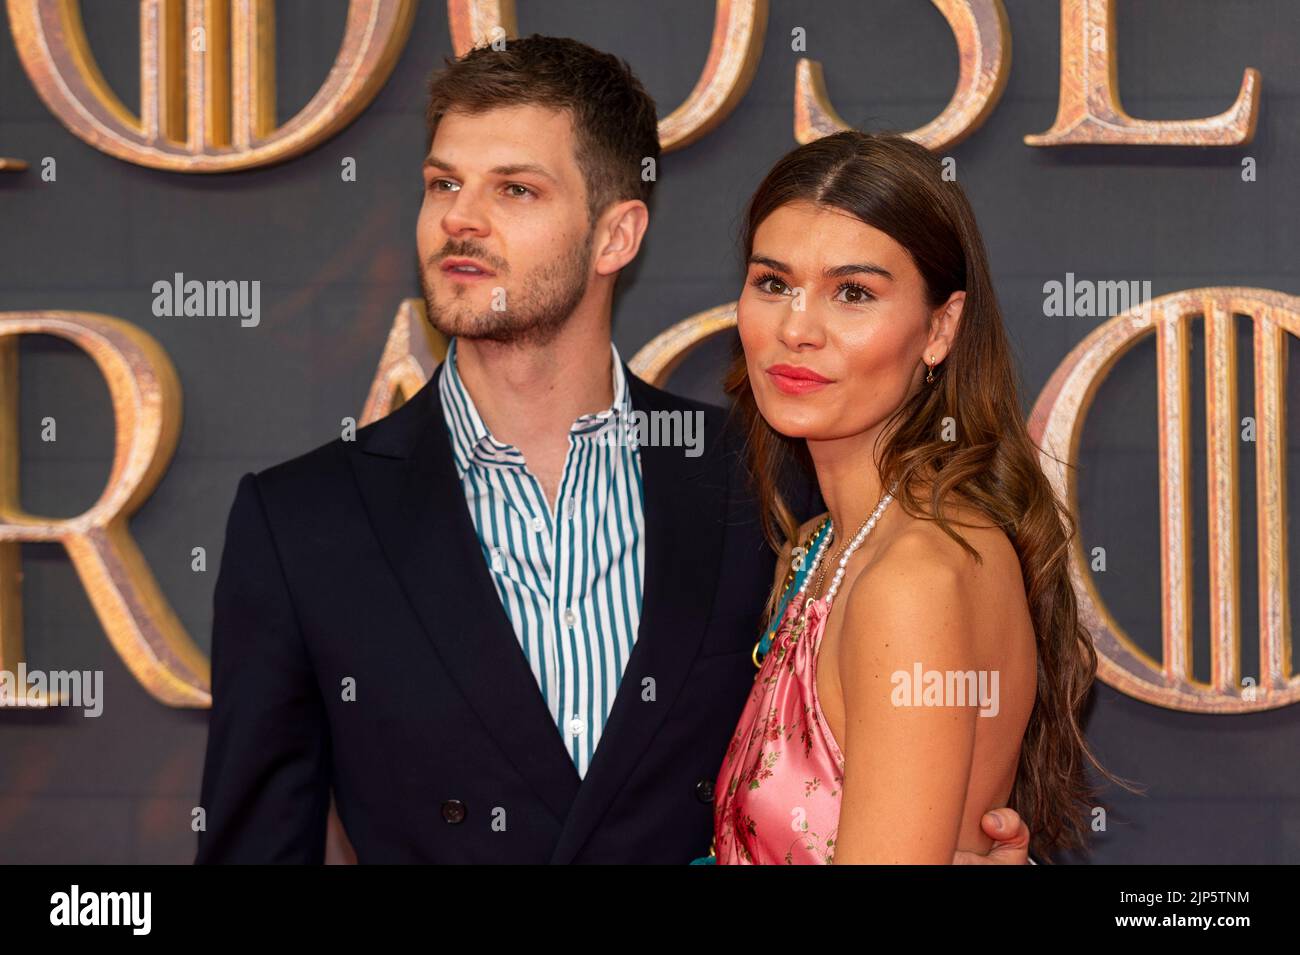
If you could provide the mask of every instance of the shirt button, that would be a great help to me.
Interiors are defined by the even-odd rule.
[[[466,808],[464,804],[461,800],[453,799],[442,802],[441,813],[445,821],[451,824],[459,824],[465,819],[466,813]]]
[[[585,722],[579,717],[575,715],[569,722],[569,729],[572,736],[576,737],[582,734],[585,729]]]
[[[571,496],[565,500],[564,507],[564,511],[565,517],[570,519],[574,516],[575,507],[573,498]]]
[[[497,548],[492,551],[492,569],[497,572],[502,572],[504,565],[504,561],[501,549]]]
[[[697,782],[695,789],[697,799],[703,803],[712,803],[714,796],[714,782],[708,779],[702,779]]]
[[[545,523],[541,517],[535,517],[533,520],[531,525],[534,532],[541,533],[545,528]]]
[[[575,626],[576,620],[576,615],[572,609],[570,607],[564,611],[563,618],[565,625],[571,628]]]

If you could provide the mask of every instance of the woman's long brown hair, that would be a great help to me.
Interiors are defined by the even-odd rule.
[[[785,155],[768,174],[748,204],[743,263],[749,260],[758,226],[775,210],[791,202],[809,202],[844,211],[890,236],[908,251],[924,280],[929,308],[936,309],[956,290],[965,290],[965,301],[950,353],[934,370],[935,382],[923,385],[888,421],[877,446],[878,468],[885,488],[898,481],[897,500],[911,516],[934,521],[979,561],[981,555],[945,520],[943,504],[949,497],[973,507],[1008,535],[1018,555],[1037,646],[1037,695],[1024,736],[1010,804],[1031,827],[1034,856],[1084,848],[1095,797],[1086,774],[1087,761],[1116,783],[1091,753],[1081,728],[1082,711],[1096,673],[1097,657],[1090,636],[1080,621],[1067,565],[1069,543],[1078,525],[1048,483],[1024,423],[1012,360],[983,245],[969,201],[956,181],[945,177],[943,163],[922,146],[902,136],[845,131],[821,138]],[[794,540],[799,525],[780,490],[789,466],[812,467],[806,444],[773,431],[758,411],[740,348],[724,385],[746,423],[750,463],[766,537],[779,552]],[[945,417],[957,423],[955,440],[944,440]],[[769,598],[769,616],[779,598],[779,586]]]

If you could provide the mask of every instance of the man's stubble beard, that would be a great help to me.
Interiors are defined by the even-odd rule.
[[[565,254],[533,269],[522,281],[523,288],[507,295],[504,310],[472,311],[460,297],[439,309],[430,288],[426,267],[420,275],[428,319],[433,328],[445,336],[537,347],[548,344],[559,334],[586,293],[590,252],[594,230],[589,230],[583,239],[569,248]],[[468,250],[461,254],[471,257],[483,258]]]

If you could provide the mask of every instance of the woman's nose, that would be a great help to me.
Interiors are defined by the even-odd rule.
[[[820,347],[824,344],[824,332],[821,318],[816,309],[811,307],[805,290],[796,287],[782,316],[777,330],[779,339],[789,348]]]

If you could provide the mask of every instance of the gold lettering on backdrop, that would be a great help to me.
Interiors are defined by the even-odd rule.
[[[1260,73],[1247,67],[1235,104],[1223,113],[1203,119],[1162,121],[1137,120],[1126,113],[1118,98],[1115,19],[1112,0],[1061,0],[1061,71],[1058,113],[1052,128],[1041,134],[1024,136],[1024,142],[1032,147],[1083,144],[1234,146],[1251,142],[1255,133],[1260,95]]]
[[[733,301],[695,314],[675,324],[657,335],[634,355],[628,366],[636,375],[659,387],[664,387],[672,373],[695,347],[705,340],[736,325],[736,302]]]
[[[416,10],[415,0],[350,0],[343,44],[325,83],[298,116],[278,128],[275,115],[274,0],[140,0],[141,102],[138,118],[122,104],[101,75],[86,37],[78,0],[6,0],[19,59],[45,104],[76,136],[108,154],[145,166],[183,172],[225,172],[284,161],[315,147],[353,121],[386,82],[407,39]],[[1234,106],[1217,116],[1194,120],[1150,121],[1131,118],[1118,102],[1114,15],[1111,0],[1061,0],[1061,70],[1058,114],[1051,130],[1023,137],[1027,145],[1106,144],[1232,146],[1251,142],[1256,128],[1261,87],[1259,71],[1247,68]],[[1002,0],[931,0],[952,28],[959,54],[959,78],[952,98],[938,118],[906,135],[936,151],[949,148],[976,132],[997,105],[1010,73],[1011,32]],[[747,93],[759,63],[768,17],[768,0],[717,0],[709,56],[690,96],[658,124],[665,153],[692,144],[717,127]],[[515,0],[447,0],[448,24],[456,56],[500,36],[518,35]],[[794,136],[800,144],[849,127],[831,105],[820,62],[804,58],[795,67]],[[17,161],[0,159],[0,171],[22,168]]]
[[[27,163],[20,159],[5,157],[0,157],[0,172],[17,172],[22,171],[28,168]]]
[[[19,542],[55,542],[65,547],[107,637],[134,677],[154,698],[170,706],[210,706],[210,668],[207,659],[189,637],[159,587],[127,528],[127,519],[152,493],[169,463],[179,437],[182,389],[166,352],[149,334],[125,321],[94,313],[48,311],[0,313],[0,669],[14,671],[23,656]],[[17,338],[25,334],[45,334],[67,339],[91,356],[106,380],[114,413],[115,447],[110,477],[98,500],[86,511],[71,518],[45,517],[24,512],[19,497],[17,406]]]
[[[952,27],[958,48],[959,75],[954,95],[940,115],[926,125],[904,135],[934,151],[941,151],[959,143],[981,126],[995,108],[1010,75],[1011,35],[1007,15],[1001,0],[931,0]],[[850,128],[832,107],[826,88],[821,63],[802,57],[796,66],[794,132],[796,141],[805,144],[827,135]]]
[[[760,60],[768,15],[768,0],[716,0],[714,30],[706,64],[692,92],[678,108],[659,121],[659,137],[662,151],[666,153],[693,143],[709,133],[734,109],[750,86]],[[448,0],[448,17],[455,56],[462,56],[472,48],[490,42],[495,34],[514,38],[518,31],[514,0]]]
[[[1193,712],[1238,713],[1275,708],[1300,701],[1300,677],[1292,674],[1292,643],[1288,592],[1285,415],[1286,333],[1300,336],[1300,298],[1269,290],[1224,287],[1195,289],[1164,296],[1115,317],[1094,330],[1062,362],[1038,398],[1029,422],[1031,436],[1046,450],[1041,460],[1058,494],[1074,508],[1078,505],[1074,474],[1084,416],[1099,385],[1121,355],[1148,334],[1156,334],[1162,577],[1162,661],[1156,661],[1136,647],[1101,602],[1079,540],[1072,546],[1070,565],[1081,611],[1099,653],[1099,676],[1108,684],[1137,699],[1168,708]],[[1237,367],[1233,314],[1249,315],[1253,321],[1255,447],[1258,533],[1260,674],[1257,682],[1243,687],[1240,666],[1241,635],[1237,517],[1239,506],[1237,460],[1240,424],[1236,407]],[[1208,685],[1192,677],[1189,344],[1189,323],[1195,315],[1204,315],[1205,349],[1211,673]]]
[[[296,116],[277,128],[275,112],[274,0],[140,0],[141,103],[138,117],[127,108],[106,83],[90,49],[77,0],[8,0],[9,19],[21,63],[43,101],[74,135],[107,154],[146,167],[193,173],[227,172],[279,162],[301,154],[342,130],[366,107],[386,82],[408,37],[415,11],[415,0],[350,0],[341,49],[323,85]]]
[[[424,299],[411,298],[402,301],[388,336],[359,421],[362,426],[382,418],[402,404],[428,381],[447,352],[447,340],[428,323]]]
[[[448,23],[454,57],[459,57],[476,47],[487,45],[498,37],[513,38],[519,36],[514,0],[447,0]]]

